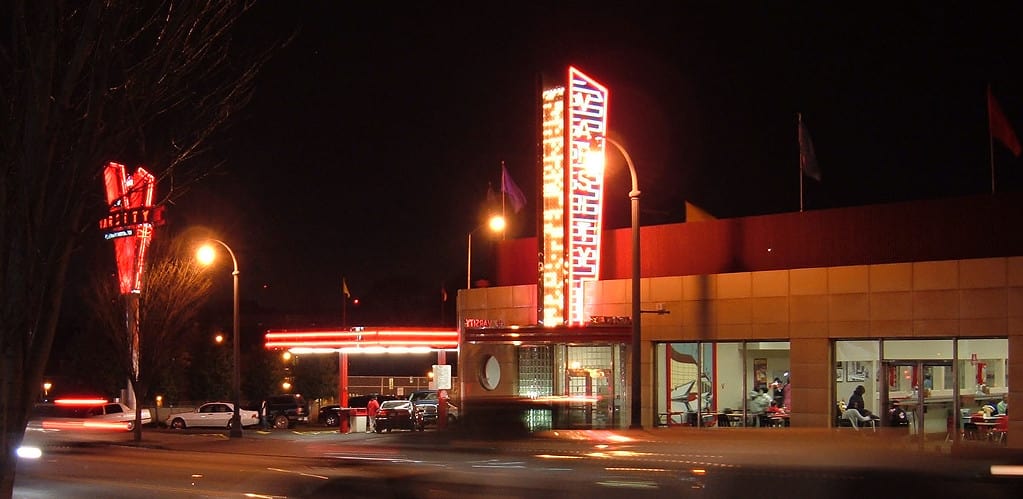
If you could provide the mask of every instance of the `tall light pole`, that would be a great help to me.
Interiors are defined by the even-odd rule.
[[[623,146],[614,140],[605,136],[604,140],[615,147],[624,157],[630,171],[632,186],[629,196],[631,200],[632,270],[631,283],[632,287],[631,294],[632,335],[631,360],[632,367],[631,376],[631,421],[630,428],[637,429],[642,429],[641,376],[641,307],[640,284],[640,234],[639,211],[640,194],[636,170],[630,156]]]
[[[234,438],[243,437],[239,410],[240,400],[240,327],[239,304],[239,273],[237,261],[233,252],[227,244],[220,240],[210,239],[209,242],[219,244],[227,250],[232,259],[233,267],[233,355],[233,414],[229,430],[229,437]],[[197,256],[199,261],[205,265],[209,265],[215,258],[215,249],[209,244],[205,244],[198,249]]]
[[[506,229],[506,222],[503,216],[495,215],[490,218],[486,223],[482,224],[468,233],[467,240],[467,289],[471,289],[471,274],[472,234],[484,226],[488,226],[492,232],[500,232]]]

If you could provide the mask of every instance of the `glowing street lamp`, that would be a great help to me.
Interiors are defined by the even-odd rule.
[[[489,227],[490,231],[494,233],[504,232],[506,225],[506,221],[503,216],[495,215],[490,218],[486,223],[482,224],[468,233],[467,240],[467,289],[471,289],[471,260],[472,234],[485,226]]]
[[[230,426],[229,437],[236,438],[242,436],[242,430],[239,410],[240,402],[240,330],[239,307],[239,273],[237,261],[233,252],[227,244],[219,240],[211,239],[197,250],[197,259],[204,265],[210,265],[216,257],[215,247],[211,243],[219,244],[228,252],[231,257],[233,265],[233,352],[233,414]]]
[[[43,383],[44,394],[44,398],[48,400],[49,393],[53,386],[51,382],[47,381]]]
[[[641,405],[641,308],[640,285],[640,234],[639,213],[640,191],[638,187],[637,173],[630,156],[623,146],[611,138],[604,136],[603,140],[612,145],[622,154],[630,171],[632,188],[628,195],[631,200],[632,271],[631,282],[632,286],[631,299],[632,329],[631,336],[631,362],[632,366],[631,385],[631,421],[630,428],[642,428]],[[604,161],[603,154],[587,158],[588,168],[603,168]]]

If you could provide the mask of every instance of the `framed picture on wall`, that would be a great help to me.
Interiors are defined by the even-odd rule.
[[[843,362],[836,362],[836,377],[835,382],[844,382],[845,377],[844,374]]]
[[[753,362],[753,368],[755,388],[766,387],[768,382],[767,377],[767,358],[755,358]]]
[[[865,382],[869,374],[868,368],[866,362],[855,361],[847,362],[846,370],[846,382]]]

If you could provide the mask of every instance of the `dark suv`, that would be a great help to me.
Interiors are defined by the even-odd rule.
[[[266,399],[266,415],[270,424],[275,428],[281,429],[293,427],[298,422],[308,423],[309,419],[309,406],[307,401],[299,394],[274,395]]]

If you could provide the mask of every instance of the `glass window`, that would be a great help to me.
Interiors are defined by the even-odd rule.
[[[835,341],[835,383],[834,387],[835,401],[834,417],[836,426],[847,426],[852,423],[843,418],[843,413],[857,387],[862,385],[864,389],[862,396],[865,410],[875,413],[880,406],[880,388],[877,374],[880,368],[880,340],[864,340],[860,341]]]
[[[791,393],[788,389],[790,364],[789,341],[772,342],[672,343],[655,344],[656,385],[655,404],[658,424],[667,425],[709,426],[786,425]]]
[[[961,438],[972,443],[1005,443],[1005,427],[1007,423],[1003,422],[1008,409],[1008,340],[1004,338],[997,339],[960,339],[957,343],[957,374],[959,385],[959,402]]]

